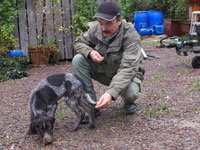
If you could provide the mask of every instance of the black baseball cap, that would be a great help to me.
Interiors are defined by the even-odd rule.
[[[109,2],[105,2],[100,5],[98,11],[95,15],[94,18],[101,18],[108,21],[112,21],[116,16],[120,16],[120,8],[118,4],[116,2],[108,1]]]

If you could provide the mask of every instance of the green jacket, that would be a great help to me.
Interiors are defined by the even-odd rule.
[[[95,50],[99,52],[104,58],[104,61],[100,65],[97,72],[105,72],[108,78],[112,79],[108,89],[106,92],[112,95],[115,100],[120,94],[122,90],[126,88],[128,84],[132,82],[134,77],[137,77],[143,80],[144,70],[141,66],[141,62],[143,58],[140,45],[140,37],[131,23],[128,23],[123,19],[120,29],[116,38],[108,47],[106,43],[106,38],[102,34],[97,21],[89,30],[81,35],[81,36],[77,38],[74,44],[75,51],[82,54],[87,58],[89,55],[90,51]]]

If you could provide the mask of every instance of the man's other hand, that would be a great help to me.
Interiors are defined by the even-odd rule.
[[[99,63],[103,61],[104,59],[104,57],[103,57],[99,54],[100,53],[94,50],[92,50],[89,55],[90,55],[90,57],[94,62]]]

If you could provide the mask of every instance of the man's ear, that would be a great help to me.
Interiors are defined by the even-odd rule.
[[[118,25],[121,25],[122,21],[122,19],[123,18],[119,17],[117,19],[116,17]]]

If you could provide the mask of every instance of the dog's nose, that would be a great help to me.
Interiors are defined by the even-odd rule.
[[[53,135],[49,134],[50,133],[45,133],[43,139],[44,146],[45,145],[49,144],[53,142]]]

